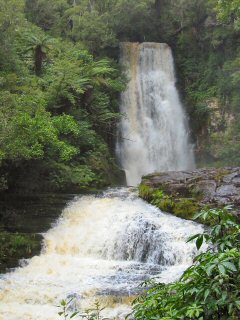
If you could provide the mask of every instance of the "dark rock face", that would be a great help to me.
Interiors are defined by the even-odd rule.
[[[156,173],[142,177],[142,184],[155,190],[158,189],[163,191],[174,198],[191,198],[198,202],[199,206],[221,207],[229,205],[232,205],[236,214],[240,217],[240,167],[232,168],[226,167],[228,168],[220,168],[216,169],[212,168],[208,169],[198,169],[187,171]]]
[[[19,264],[19,259],[28,259],[40,253],[42,241],[42,233],[47,231],[60,215],[67,202],[74,198],[74,194],[43,194],[27,195],[5,194],[0,199],[0,274],[18,266]]]

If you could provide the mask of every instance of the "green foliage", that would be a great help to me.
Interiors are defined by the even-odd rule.
[[[73,37],[78,40],[83,41],[91,51],[95,53],[99,50],[103,49],[107,46],[116,46],[117,42],[115,37],[108,22],[108,18],[105,14],[101,15],[96,11],[94,10],[90,12],[86,11],[79,19],[79,11],[74,14],[72,19],[74,28],[73,29]]]
[[[224,21],[222,22],[233,24],[235,29],[239,30],[240,26],[240,1],[238,0],[219,0],[216,5],[216,9],[219,20]]]
[[[175,204],[173,211],[176,216],[187,219],[192,219],[195,213],[199,210],[199,206],[195,200],[193,199],[188,199],[184,198],[182,199],[178,199]]]
[[[170,198],[172,197],[164,196],[166,197],[162,197],[164,198],[160,200],[156,200],[152,202],[152,203],[158,207],[162,210],[166,212],[172,212],[170,213],[174,212],[175,214],[174,209],[175,205],[172,199]]]
[[[76,190],[87,190],[91,189],[91,187],[96,185],[99,178],[92,170],[90,166],[77,164],[75,165],[69,165],[62,163],[53,163],[55,162],[49,164],[50,171],[49,180],[50,185],[52,190],[68,190],[69,188],[73,189],[73,185]]]
[[[26,0],[25,10],[27,19],[43,29],[45,31],[51,30],[54,35],[60,35],[64,31],[63,26],[67,27],[67,21],[64,15],[65,12],[70,6],[66,0]]]
[[[93,175],[91,184],[107,185],[111,179],[106,169],[111,167],[115,175],[119,171],[113,163],[112,156],[109,150],[113,148],[117,123],[121,115],[118,112],[118,95],[125,87],[117,63],[103,56],[117,57],[117,49],[120,41],[153,41],[170,43],[174,51],[180,88],[189,114],[191,127],[202,162],[207,158],[209,163],[239,165],[239,103],[240,99],[239,86],[239,38],[238,33],[239,15],[238,0],[225,1],[209,0],[140,0],[78,0],[74,1],[62,0],[42,0],[10,1],[0,0],[1,9],[0,18],[0,95],[1,99],[0,142],[0,181],[2,190],[10,187],[17,169],[18,179],[26,179],[27,171],[37,170],[40,182],[42,174],[49,179],[59,173],[57,186],[64,186],[64,177],[73,177],[73,167],[82,168],[86,166]],[[211,124],[215,112],[210,104],[215,100],[221,118],[217,124]],[[171,199],[158,199],[159,206],[166,209],[172,207]],[[69,170],[58,170],[62,166]],[[101,166],[97,159],[103,161]],[[106,153],[110,160],[106,160]]]
[[[213,165],[225,164],[238,165],[239,161],[237,144],[235,150],[236,154],[235,161],[230,160],[229,164],[223,154],[227,147],[227,143],[223,145],[219,141],[233,139],[237,134],[235,128],[238,122],[240,94],[239,89],[239,35],[238,31],[239,17],[239,1],[197,0],[161,1],[161,9],[158,15],[158,29],[163,34],[156,37],[170,44],[174,48],[179,79],[179,86],[182,90],[184,100],[190,119],[190,124],[197,147],[197,157],[203,165]],[[229,131],[226,127],[234,129]],[[234,149],[231,143],[230,149]],[[216,154],[215,149],[220,150]]]
[[[0,178],[1,190],[21,188],[33,191],[50,190],[82,189],[106,186],[112,183],[113,176],[119,172],[108,146],[113,143],[115,127],[120,117],[117,111],[117,102],[118,93],[125,87],[116,63],[107,58],[95,59],[81,43],[73,43],[67,40],[53,38],[25,19],[23,2],[10,1],[7,6],[3,0],[5,12],[1,12],[0,21],[1,37],[3,45],[0,49]],[[42,27],[48,18],[55,21],[49,21],[50,26],[42,29],[54,28],[59,13],[63,17],[65,10],[69,8],[69,3],[62,1],[52,2],[53,7],[46,1],[27,1],[26,12],[28,18],[32,13],[31,22],[36,18],[37,9],[41,8],[38,25]],[[98,159],[98,163],[93,161],[93,153]],[[109,174],[109,167],[114,172]]]
[[[117,47],[119,40],[126,39],[127,34],[130,38],[136,37],[143,39],[149,34],[151,17],[154,0],[142,0],[137,2],[133,0],[115,0],[111,1],[107,0],[97,0],[91,1],[87,0],[75,1],[71,2],[62,0],[55,1],[40,0],[26,1],[26,10],[28,19],[36,24],[45,30],[50,30],[53,35],[64,35],[75,41],[79,41],[85,44],[91,52],[99,54],[104,49],[111,47]]]
[[[21,189],[25,188],[33,191],[48,190],[85,189],[109,185],[115,178],[115,172],[119,172],[107,145],[111,143],[116,124],[120,116],[117,110],[117,95],[125,86],[116,64],[106,58],[96,59],[79,43],[75,45],[68,41],[52,38],[37,27],[24,20],[24,6],[16,5],[18,11],[14,12],[14,0],[5,8],[6,15],[1,13],[2,38],[4,46],[0,48],[4,53],[0,59],[0,176],[1,190],[16,188],[21,185]],[[45,1],[35,1],[31,6],[40,5],[45,5]],[[98,160],[93,161],[93,153]]]
[[[185,34],[185,30],[189,28],[190,30],[193,26],[195,27],[205,19],[206,15],[206,5],[207,1],[203,0],[183,0],[179,1],[171,0],[165,1],[163,0],[162,10],[159,13],[161,19],[159,21],[160,27],[164,30],[165,34],[164,37],[168,38],[174,36],[179,35],[181,36]]]
[[[36,252],[40,252],[41,246],[40,241],[41,241],[40,237],[33,234],[24,234],[4,232],[0,232],[0,271],[4,270],[4,263],[10,259],[15,259],[17,260],[24,257],[27,258],[29,257]]]
[[[171,213],[179,217],[192,220],[195,214],[200,208],[198,201],[198,199],[194,198],[180,198],[177,196],[172,196],[167,194],[163,190],[159,189],[155,189],[143,184],[139,184],[139,196],[150,203],[156,206],[161,210]]]
[[[24,4],[24,0],[12,0],[8,1],[4,0],[1,0],[0,3],[1,8],[0,17],[0,26],[1,32],[5,32],[10,29],[14,29],[19,23],[19,19],[20,21],[23,17]]]
[[[65,161],[71,159],[78,151],[77,149],[59,138],[63,134],[69,134],[78,135],[78,128],[76,123],[71,116],[62,115],[58,117],[51,117],[51,114],[44,109],[44,100],[40,97],[27,95],[22,97],[7,91],[0,92],[1,96],[0,113],[1,113],[0,128],[0,148],[1,160],[10,160],[17,161],[21,160],[40,159],[54,155],[58,156]],[[65,124],[64,128],[59,125],[61,121]]]
[[[150,203],[162,210],[168,212],[173,212],[173,209],[175,205],[173,200],[171,196],[166,195],[163,191],[159,189],[155,189],[143,184],[140,184],[139,187],[139,196]]]
[[[153,193],[151,203],[156,206],[160,209],[166,212],[173,212],[175,207],[175,204],[172,197],[165,194],[164,193],[162,190],[155,190]]]
[[[25,23],[23,11],[24,9],[24,0],[10,0],[12,1],[1,0],[0,3],[1,10],[0,15],[0,40],[1,44],[0,49],[0,69],[9,70],[9,69],[13,70],[20,67],[20,62],[17,57],[14,46],[14,41],[16,35]]]
[[[73,306],[74,298],[72,298],[68,300],[69,301],[63,300],[61,301],[59,307],[61,311],[57,314],[65,320],[76,318],[78,319],[95,320],[101,320],[105,319],[108,320],[108,319],[102,316],[102,312],[105,308],[101,307],[99,302],[97,301],[94,305],[94,307],[83,311],[77,309],[76,306],[74,309]],[[72,310],[75,309],[74,311]]]
[[[240,154],[239,150],[240,146],[240,135],[239,116],[234,120],[236,120],[232,125],[231,127],[227,128],[225,132],[215,133],[212,134],[212,146],[214,153],[215,156],[217,160],[216,162],[218,166],[223,166],[227,165],[232,166],[239,166],[240,164]]]
[[[240,255],[239,251],[240,247],[240,228],[230,213],[228,208],[217,210],[213,209],[199,213],[196,217],[205,220],[214,218],[218,223],[208,232],[191,237],[189,241],[195,240],[197,248],[200,249],[205,240],[209,246],[208,250],[200,254],[196,257],[193,265],[187,269],[179,281],[174,283],[166,284],[151,282],[151,288],[146,290],[145,294],[134,301],[134,319],[165,319],[163,320],[184,319],[239,319],[240,313],[240,298],[239,294],[240,276]]]
[[[40,75],[42,71],[43,65],[44,60],[46,59],[47,53],[50,49],[52,44],[53,44],[53,39],[47,35],[42,35],[38,37],[33,34],[29,34],[27,35],[26,36],[26,45],[25,52],[32,52],[33,56],[34,64],[34,68],[36,75]]]
[[[139,194],[140,197],[149,202],[150,202],[154,199],[153,198],[154,189],[146,185],[142,184],[140,184],[138,188]]]

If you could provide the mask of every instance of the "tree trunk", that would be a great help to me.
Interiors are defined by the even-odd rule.
[[[165,0],[155,0],[155,8],[157,12],[158,15],[160,15],[163,9],[164,4]]]
[[[40,76],[42,71],[43,61],[45,57],[44,51],[43,53],[41,47],[42,46],[37,46],[35,50],[35,72],[37,76]]]

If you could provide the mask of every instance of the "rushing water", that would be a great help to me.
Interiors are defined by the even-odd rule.
[[[83,308],[92,304],[95,298],[107,304],[106,315],[113,317],[118,315],[121,319],[129,310],[127,304],[128,298],[138,293],[140,283],[154,275],[166,282],[176,279],[191,262],[196,253],[194,245],[186,243],[186,239],[191,235],[202,231],[202,226],[190,221],[186,221],[164,213],[140,199],[135,193],[126,188],[111,189],[99,196],[84,196],[75,198],[64,210],[61,217],[53,227],[44,236],[44,246],[41,254],[24,263],[22,267],[17,269],[13,272],[0,277],[0,320],[44,320],[59,319],[57,305],[62,298],[71,297],[76,297],[77,302],[81,304]]]
[[[126,91],[122,94],[121,103],[121,112],[126,116],[121,120],[119,139],[117,146],[117,150],[122,166],[126,170],[127,185],[137,185],[143,175],[157,171],[165,171],[190,169],[194,167],[194,160],[192,148],[188,141],[187,121],[178,94],[175,84],[174,66],[172,54],[170,47],[166,44],[154,43],[122,43],[121,48],[121,61],[126,70],[129,81]]]
[[[91,306],[97,298],[106,306],[105,315],[111,318],[123,319],[130,309],[129,303],[132,298],[141,291],[139,284],[153,276],[164,282],[174,281],[190,265],[196,252],[193,244],[186,243],[187,237],[202,231],[202,226],[190,221],[186,221],[164,213],[140,199],[134,192],[127,188],[108,190],[100,196],[84,196],[75,198],[65,209],[57,222],[44,236],[43,248],[40,255],[22,263],[22,267],[0,277],[0,320],[55,320],[59,319],[57,306],[61,299],[75,298],[75,303],[82,308]],[[188,139],[185,116],[176,90],[172,55],[169,47],[165,44],[143,43],[145,44],[125,43],[122,47],[122,63],[126,65],[130,82],[122,98],[121,111],[126,114],[120,125],[121,136],[117,148],[123,166],[126,171],[128,185],[135,185],[139,182],[141,175],[158,170],[171,170],[186,169],[194,166],[193,154]]]

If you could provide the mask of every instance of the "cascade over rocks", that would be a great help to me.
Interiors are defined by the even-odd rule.
[[[172,197],[173,202],[179,203],[181,201],[191,201],[194,206],[199,209],[203,207],[221,207],[229,205],[232,205],[236,214],[237,214],[240,219],[240,167],[233,168],[229,167],[221,168],[198,169],[186,171],[175,171],[158,173],[154,173],[143,177],[141,183],[140,190],[144,186],[153,192],[157,190],[161,190],[168,196]],[[144,198],[144,194],[140,196]]]
[[[63,298],[67,300],[74,298],[74,303],[81,311],[93,306],[96,300],[104,303],[103,318],[123,320],[131,312],[130,307],[123,302],[130,303],[134,296],[142,291],[140,283],[153,277],[164,283],[168,283],[178,279],[186,268],[192,264],[197,252],[195,244],[186,242],[189,237],[197,233],[203,233],[203,226],[164,213],[138,198],[137,194],[130,189],[124,188],[115,188],[96,195],[88,195],[76,197],[69,203],[58,220],[49,231],[43,234],[43,249],[40,255],[34,257],[15,271],[0,277],[0,319],[14,320],[18,319],[41,320],[58,320],[58,304]]]

